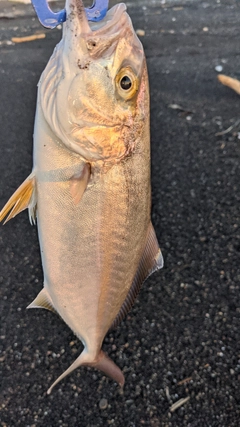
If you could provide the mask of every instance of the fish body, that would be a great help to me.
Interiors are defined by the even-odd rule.
[[[118,324],[131,307],[143,281],[154,271],[163,266],[162,257],[150,219],[151,201],[150,171],[149,93],[146,63],[142,46],[135,34],[124,3],[113,7],[101,23],[88,25],[81,1],[67,1],[67,21],[64,25],[63,35],[41,77],[38,87],[38,95],[34,134],[34,161],[32,173],[12,197],[0,215],[0,220],[11,209],[9,219],[28,206],[31,221],[37,222],[44,276],[44,288],[29,307],[43,307],[58,313],[84,345],[84,350],[73,364],[59,377],[48,391],[59,381],[77,367],[83,365],[94,366],[110,376],[123,386],[124,378],[122,372],[101,350],[103,340],[111,326]]]

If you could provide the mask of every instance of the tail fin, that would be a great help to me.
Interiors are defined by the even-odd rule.
[[[77,368],[81,366],[87,366],[95,368],[101,371],[108,376],[114,380],[119,384],[121,388],[123,388],[125,380],[122,372],[118,366],[101,350],[97,357],[93,358],[85,349],[80,355],[66,371],[61,375],[57,379],[51,386],[47,391],[47,394],[50,394],[57,383],[61,381],[65,377],[72,372]]]

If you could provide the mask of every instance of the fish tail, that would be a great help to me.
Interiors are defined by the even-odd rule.
[[[121,370],[105,353],[101,350],[97,361],[87,366],[91,366],[101,371],[109,377],[111,378],[118,383],[121,388],[122,389],[123,389],[125,381],[124,375],[123,374]]]
[[[120,385],[121,389],[123,388],[125,380],[123,373],[117,365],[101,350],[97,357],[92,357],[85,349],[80,355],[64,373],[60,375],[47,391],[48,396],[52,391],[55,386],[58,383],[65,377],[72,372],[77,368],[81,366],[87,366],[95,368],[101,371],[108,376],[114,380]]]

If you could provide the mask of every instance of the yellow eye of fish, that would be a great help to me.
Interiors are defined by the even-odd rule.
[[[118,93],[123,99],[128,100],[134,97],[134,96],[138,90],[139,86],[139,80],[138,78],[130,67],[126,67],[126,68],[121,69],[118,73],[115,80]]]

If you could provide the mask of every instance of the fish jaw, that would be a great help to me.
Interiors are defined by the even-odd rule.
[[[81,156],[83,160],[90,162],[108,162],[113,164],[128,156],[137,144],[137,138],[141,136],[139,130],[147,113],[140,101],[143,88],[142,77],[145,64],[144,52],[141,44],[135,33],[124,4],[120,4],[112,8],[101,23],[92,25],[87,22],[84,9],[78,8],[74,0],[68,4],[67,20],[64,25],[63,38],[55,50],[39,82],[39,98],[46,121],[53,131],[67,148]],[[124,72],[131,74],[134,85],[134,91],[126,99],[119,86],[120,77]]]
[[[70,60],[69,62],[72,66],[72,57],[71,53],[79,49],[79,43],[85,38],[87,34],[91,33],[91,29],[88,22],[84,8],[82,0],[66,0],[66,15],[67,17],[66,21],[63,25],[63,39],[64,43],[62,47],[64,55],[70,55]],[[81,48],[85,47],[83,43]]]

